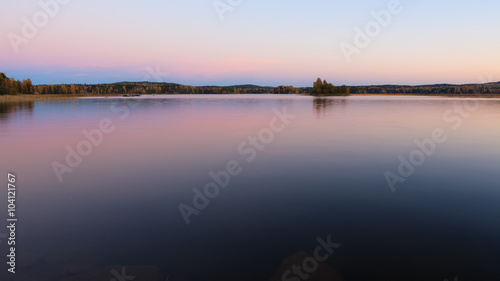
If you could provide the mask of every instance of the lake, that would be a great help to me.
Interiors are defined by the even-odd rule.
[[[84,98],[69,100],[0,103],[0,165],[6,186],[9,171],[16,177],[16,214],[17,280],[84,280],[89,273],[106,271],[102,281],[119,279],[109,266],[120,266],[138,280],[148,280],[135,272],[156,270],[163,280],[269,280],[314,280],[302,277],[325,269],[321,265],[336,270],[343,280],[454,280],[498,280],[500,276],[500,133],[500,99],[473,99],[396,96],[363,96],[318,98],[295,95],[253,95],[187,96],[146,96],[134,98]],[[315,259],[301,264],[303,273],[281,274],[282,261],[303,251]],[[7,188],[2,191],[2,221],[7,225]],[[3,258],[8,250],[5,237],[0,237]],[[319,249],[324,261],[319,261],[314,249]]]

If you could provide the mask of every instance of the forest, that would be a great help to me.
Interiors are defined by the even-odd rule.
[[[144,95],[151,94],[309,94],[321,96],[330,95],[369,94],[392,94],[453,95],[490,94],[500,94],[500,82],[483,84],[451,85],[447,84],[416,86],[385,85],[377,86],[335,86],[319,78],[313,83],[313,87],[299,87],[289,86],[267,87],[252,85],[218,86],[190,86],[173,83],[131,82],[124,82],[105,84],[68,84],[46,85],[34,85],[30,79],[26,79],[22,81],[7,77],[4,73],[0,73],[0,95],[33,94],[38,94],[42,95],[51,94],[74,95],[113,95],[136,94]]]

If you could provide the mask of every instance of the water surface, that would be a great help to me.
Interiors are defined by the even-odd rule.
[[[299,251],[312,253],[318,237],[329,237],[342,246],[326,261],[347,280],[442,280],[459,276],[461,280],[498,280],[500,256],[500,206],[500,99],[467,100],[451,98],[368,96],[318,98],[290,95],[229,95],[225,96],[161,96],[134,98],[97,98],[0,104],[0,165],[3,175],[13,171],[18,179],[18,251],[43,255],[46,261],[45,266],[21,270],[18,276],[36,273],[36,280],[58,280],[67,274],[68,268],[83,267],[97,268],[109,265],[149,265],[157,267],[173,280],[269,280],[285,258]],[[193,188],[200,189],[213,181],[209,174],[223,170],[229,161],[237,161],[241,170],[199,214],[191,216],[188,226],[179,209],[179,204],[193,205]],[[442,130],[446,137],[403,182],[397,182],[393,193],[384,175],[387,171],[398,175],[399,155],[406,159],[419,148],[414,142],[431,138],[434,130]],[[54,161],[66,165],[67,147],[75,150],[86,138],[82,131],[97,130],[104,119],[113,128],[71,172],[63,174],[61,183],[53,169]],[[267,127],[277,114],[284,111],[296,116],[265,144],[261,143],[252,160],[237,148]]]

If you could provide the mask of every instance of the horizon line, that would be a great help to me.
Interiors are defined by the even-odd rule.
[[[177,83],[178,82],[156,81],[119,81],[117,82],[89,83],[63,83],[41,84],[34,84],[34,86],[64,85],[104,85],[126,83],[139,83],[162,84],[175,84],[183,86],[200,87],[230,87],[249,86],[253,86],[261,88],[274,88],[282,86],[291,86],[297,88],[311,88],[314,86],[300,86],[281,84],[276,86],[260,85],[251,83],[247,83],[227,85],[201,85],[197,86],[193,85]],[[413,87],[445,86],[460,86],[481,85],[496,84],[500,84],[500,81],[492,81],[490,82],[462,83],[457,84],[455,83],[450,83],[442,82],[444,83],[422,84],[394,84],[388,83],[382,84],[348,85],[344,84],[334,85],[336,86],[359,87],[385,87],[390,86]]]

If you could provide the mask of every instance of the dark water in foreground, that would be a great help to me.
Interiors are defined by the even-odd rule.
[[[18,221],[16,231],[18,266],[14,280],[112,280],[115,276],[109,267],[126,268],[139,280],[210,280],[270,280],[284,259],[302,250],[312,256],[321,239],[341,244],[324,262],[339,272],[344,280],[454,280],[500,280],[500,99],[474,100],[420,97],[382,97],[315,98],[298,96],[236,95],[232,96],[179,96],[117,99],[105,98],[0,104],[0,167],[5,187],[8,172],[15,172],[17,188],[16,209]],[[142,277],[133,272],[140,265],[158,269],[161,279]],[[7,240],[0,236],[2,268],[1,279],[6,280]],[[7,225],[7,188],[0,191],[2,224]],[[202,192],[208,183],[210,196],[197,196],[198,210],[193,204],[194,188]],[[179,209],[180,204],[195,213],[188,217],[189,226]],[[395,178],[393,193],[384,175],[387,171]],[[69,148],[89,155],[67,157]],[[216,187],[227,184],[227,165],[233,174],[225,188]],[[218,186],[209,172],[220,173]],[[91,279],[85,274],[94,271],[102,275]],[[304,280],[297,275],[289,274],[288,280]],[[87,140],[83,130],[87,130],[94,144]],[[401,175],[398,169],[402,160],[405,164]],[[63,178],[59,181],[54,164]],[[416,141],[425,144],[420,149]]]

